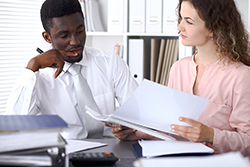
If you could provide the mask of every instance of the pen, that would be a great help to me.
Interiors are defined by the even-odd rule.
[[[40,53],[41,54],[44,52],[39,48],[37,47],[36,51]],[[53,63],[54,66],[58,68],[57,64],[55,63]]]

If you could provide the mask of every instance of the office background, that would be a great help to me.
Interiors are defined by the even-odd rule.
[[[146,61],[149,65],[150,63],[151,52],[142,48],[137,49],[141,52],[136,54],[143,56],[136,59],[128,56],[131,49],[129,46],[130,41],[138,40],[145,46],[151,47],[151,39],[179,39],[178,34],[176,32],[168,31],[164,27],[165,22],[164,17],[164,12],[169,11],[168,7],[171,7],[171,13],[174,13],[174,4],[173,0],[89,0],[97,2],[99,10],[99,14],[103,30],[102,32],[87,32],[87,37],[86,46],[94,47],[113,52],[116,44],[123,46],[123,58],[129,65],[129,61],[133,62],[138,61]],[[51,46],[44,41],[41,34],[43,30],[40,18],[40,8],[44,0],[19,0],[15,1],[5,0],[0,0],[0,114],[4,113],[7,100],[14,83],[21,71],[27,64],[28,60],[38,54],[35,49],[39,47],[43,50],[48,50]],[[155,3],[150,7],[153,8],[160,4],[162,13],[161,17],[158,23],[161,24],[160,30],[154,27],[157,21],[151,18],[152,25],[151,29],[146,27],[147,21],[147,12],[149,13],[147,6],[152,1]],[[249,31],[250,29],[250,4],[249,0],[235,0],[243,17],[244,22]],[[143,7],[135,6],[139,10],[145,10],[145,18],[134,18],[130,15],[133,10],[133,6],[131,2],[136,3],[142,3]],[[179,40],[178,49],[178,59],[192,54],[192,48],[183,46]],[[132,29],[132,21],[134,21],[134,26],[138,26],[137,21],[145,21],[145,29],[138,28]],[[140,69],[147,69],[147,65],[144,66],[142,62],[141,62]],[[136,78],[139,83],[144,74],[143,75]],[[80,1],[84,8],[85,1],[81,0]],[[147,76],[150,77],[149,71],[147,71]],[[137,29],[142,30],[137,32],[136,31]],[[165,5],[168,3],[172,3],[169,5]],[[171,23],[171,17],[169,23]]]

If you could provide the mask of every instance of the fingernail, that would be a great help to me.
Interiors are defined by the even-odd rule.
[[[182,121],[183,120],[180,116],[179,120]]]
[[[172,124],[171,128],[175,128],[174,124],[173,126]]]
[[[173,129],[170,131],[175,132],[175,130]]]

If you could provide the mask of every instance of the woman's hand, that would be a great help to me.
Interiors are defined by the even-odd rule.
[[[188,118],[181,117],[178,119],[182,122],[184,122],[191,125],[191,127],[187,126],[173,125],[171,125],[171,130],[177,134],[185,138],[194,142],[200,142],[213,143],[214,133],[214,132],[213,128],[211,128],[201,123]]]

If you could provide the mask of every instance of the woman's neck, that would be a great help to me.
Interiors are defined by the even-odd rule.
[[[215,45],[209,45],[211,46],[207,46],[197,47],[197,54],[195,55],[195,59],[194,59],[196,64],[206,66],[215,62],[219,59],[218,53],[216,51]]]

